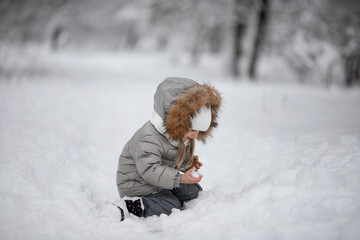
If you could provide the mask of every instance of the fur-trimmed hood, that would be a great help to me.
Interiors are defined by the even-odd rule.
[[[210,136],[212,131],[217,125],[217,119],[221,104],[221,95],[217,90],[208,84],[200,84],[188,78],[171,77],[166,79],[161,83],[160,83],[154,96],[154,110],[162,120],[163,128],[162,128],[171,139],[176,140],[180,140],[189,129],[191,129],[191,117],[203,106],[211,107],[211,115],[212,117],[210,126],[208,130],[204,132],[199,132],[197,139],[204,142]]]

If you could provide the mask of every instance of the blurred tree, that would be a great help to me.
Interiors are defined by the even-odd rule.
[[[345,76],[344,82],[346,86],[351,86],[355,84],[360,84],[360,2],[356,0],[347,0],[341,1],[329,0],[328,5],[324,8],[325,10],[321,14],[324,21],[328,22],[329,26],[327,36],[329,40],[339,48],[342,55],[342,59],[344,68]],[[332,18],[325,12],[333,11]]]
[[[349,87],[355,84],[360,84],[360,56],[359,52],[355,52],[353,53],[349,54],[351,55],[344,56],[345,80],[345,85]]]
[[[61,26],[56,26],[53,30],[53,31],[51,35],[51,49],[54,51],[56,51],[64,44],[66,36],[65,28]]]
[[[48,22],[59,7],[66,3],[66,0],[34,0],[30,1],[18,0],[2,0],[0,3],[0,24],[1,40],[6,41],[12,44],[16,43],[21,44],[43,42],[46,38],[45,30]]]
[[[231,26],[232,32],[231,30],[232,40],[232,47],[230,51],[231,56],[230,65],[230,71],[232,76],[236,78],[240,76],[240,61],[243,55],[243,51],[244,39],[248,24],[249,20],[249,14],[253,1],[251,0],[233,0],[233,15],[231,19]]]
[[[54,50],[63,45],[65,39],[69,47],[114,50],[133,50],[146,49],[167,50],[182,60],[184,56],[189,57],[193,65],[199,63],[203,54],[210,54],[226,57],[226,73],[236,77],[247,73],[253,79],[265,69],[270,73],[272,78],[279,73],[272,69],[274,62],[301,81],[314,81],[334,78],[333,69],[341,64],[344,74],[343,83],[350,86],[359,82],[360,30],[360,0],[306,0],[302,1],[292,0],[278,0],[274,1],[266,0],[110,0],[103,1],[93,0],[33,0],[29,1],[19,0],[0,0],[0,41],[15,44],[32,43],[49,44]],[[260,55],[265,59],[276,60],[265,65],[266,69],[259,67]]]
[[[341,1],[331,0],[323,0],[318,2],[314,2],[314,7],[312,10],[317,19],[318,23],[312,26],[309,24],[306,29],[308,30],[309,35],[330,43],[336,47],[340,55],[344,71],[344,79],[343,81],[346,86],[350,86],[357,83],[360,83],[360,8],[360,2],[357,0],[345,0]],[[329,70],[331,70],[331,65],[329,65]]]
[[[360,2],[356,0],[345,0],[341,1],[333,0],[308,0],[304,1],[288,0],[280,0],[276,1],[272,1],[270,15],[269,13],[270,20],[268,38],[265,44],[265,51],[275,54],[279,59],[282,58],[291,70],[292,70],[301,82],[309,81],[329,84],[335,80],[339,82],[338,78],[344,75],[342,82],[350,85],[359,80],[345,80],[348,79],[356,79],[357,74],[356,59],[359,54],[360,35]],[[341,64],[344,74],[334,74],[334,68],[340,68]]]
[[[242,53],[242,48],[243,40],[245,33],[247,22],[247,15],[245,10],[242,4],[243,0],[234,0],[234,19],[232,29],[233,27],[233,45],[231,63],[231,72],[233,77],[238,77],[240,74],[239,67],[240,69],[239,63]]]
[[[250,63],[248,71],[248,73],[251,79],[255,79],[256,77],[256,72],[259,55],[266,37],[266,27],[268,23],[268,16],[270,0],[259,0],[258,2],[259,7],[257,21],[257,29],[255,38],[254,43],[253,51],[250,59]]]
[[[223,29],[225,16],[223,11],[226,4],[227,0],[153,0],[150,6],[150,10],[149,29],[156,33],[157,44],[160,49],[169,48],[177,52],[183,52],[184,49],[190,56],[194,65],[199,63],[201,55],[206,51],[216,53],[220,52],[224,34]]]

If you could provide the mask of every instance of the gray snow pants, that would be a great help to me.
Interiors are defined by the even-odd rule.
[[[163,214],[169,215],[173,208],[180,209],[183,207],[183,203],[190,200],[197,198],[198,194],[202,189],[199,184],[181,184],[179,188],[176,188],[172,190],[162,190],[142,197],[143,202],[145,209],[143,213],[143,217],[147,217],[155,215],[159,216],[159,215]]]

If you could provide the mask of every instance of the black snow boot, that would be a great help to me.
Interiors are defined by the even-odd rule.
[[[116,201],[113,205],[117,206],[120,211],[121,216],[120,217],[120,221],[122,221],[128,217],[129,217],[130,214],[132,214],[138,217],[142,217],[143,216],[144,206],[141,198],[139,197],[125,197],[121,199]]]

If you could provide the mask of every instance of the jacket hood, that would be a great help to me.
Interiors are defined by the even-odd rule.
[[[212,129],[217,126],[217,119],[221,104],[221,95],[217,90],[208,84],[200,84],[188,78],[170,77],[161,82],[158,87],[154,96],[154,110],[161,118],[164,124],[165,133],[175,140],[180,140],[183,136],[191,127],[191,119],[199,109],[203,106],[211,107],[211,123],[208,130],[199,132],[197,139],[201,141],[205,142],[206,138],[211,135]]]

